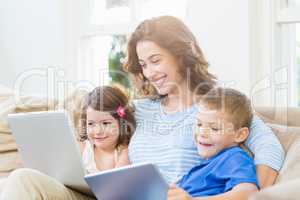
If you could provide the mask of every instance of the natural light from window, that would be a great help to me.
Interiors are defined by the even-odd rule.
[[[289,7],[300,6],[300,0],[289,0],[288,3]]]
[[[123,23],[130,22],[130,16],[131,16],[129,4],[129,0],[119,0],[115,1],[111,0],[93,0],[91,6],[91,13],[92,11],[91,17],[91,21],[90,19],[91,24],[100,25],[110,24]]]
[[[145,19],[163,15],[172,15],[184,20],[186,16],[187,4],[187,0],[103,0],[85,0],[88,12],[86,12],[87,26],[82,27],[89,27],[84,31],[87,35],[81,40],[81,61],[78,76],[83,79],[87,79],[92,83],[98,85],[104,85],[113,82],[117,82],[127,87],[129,86],[128,80],[124,79],[123,75],[118,74],[116,70],[123,74],[121,67],[122,65],[122,60],[125,56],[125,50],[123,47],[126,43],[126,34],[128,34],[132,31],[129,27]],[[113,46],[120,46],[122,50],[119,50]]]
[[[139,10],[140,14],[139,20],[143,20],[149,18],[157,16],[166,15],[172,15],[182,19],[184,19],[186,14],[186,8],[187,0],[142,0],[141,7]]]
[[[108,59],[109,53],[111,49],[112,37],[110,36],[94,36],[92,37],[87,39],[86,43],[85,41],[85,46],[82,50],[81,61],[81,70],[80,75],[91,82],[92,84],[99,85],[104,85],[109,83],[110,81],[108,74]],[[93,69],[91,70],[86,70],[88,69]]]

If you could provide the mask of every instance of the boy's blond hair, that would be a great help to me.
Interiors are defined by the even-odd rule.
[[[202,97],[202,103],[209,109],[220,111],[225,114],[229,121],[233,123],[235,130],[245,127],[249,128],[250,126],[253,115],[253,113],[250,100],[242,93],[234,89],[218,87],[211,90]]]

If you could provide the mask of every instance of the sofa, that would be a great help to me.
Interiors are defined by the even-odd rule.
[[[258,192],[249,199],[253,200],[266,200],[270,199],[275,200],[300,199],[300,107],[291,108],[255,107],[255,111],[273,130],[281,142],[286,152],[286,156],[284,164],[274,185]],[[66,109],[71,117],[76,127],[78,127],[80,112],[80,108],[85,91],[73,91],[66,99],[61,101],[42,98],[43,97],[25,96],[21,97],[16,100],[12,91],[6,88],[0,86],[0,191],[5,183],[5,179],[12,170],[22,167],[22,163],[18,153],[17,148],[6,120],[7,114],[12,113],[39,111],[62,109]]]
[[[68,111],[68,113],[75,125],[75,127],[79,127],[78,126],[80,115],[80,109],[82,101],[83,97],[87,92],[83,90],[78,90],[70,93],[65,99],[60,101],[52,99],[48,99],[43,97],[33,96],[23,96],[16,98],[11,90],[0,85],[0,193],[1,191],[1,185],[3,185],[6,177],[8,176],[10,172],[18,168],[22,167],[21,159],[17,150],[17,147],[12,135],[6,119],[7,115],[11,113],[18,113],[29,112],[42,111],[64,109]]]
[[[281,169],[274,185],[262,190],[254,195],[249,199],[254,200],[296,200],[300,199],[300,107],[288,108],[257,107],[255,110],[258,115],[270,126],[279,139],[286,153],[284,163]]]

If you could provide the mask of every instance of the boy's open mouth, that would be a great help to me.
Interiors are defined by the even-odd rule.
[[[210,147],[214,145],[212,144],[200,142],[197,143],[200,144],[201,146]]]

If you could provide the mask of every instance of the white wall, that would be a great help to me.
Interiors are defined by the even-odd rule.
[[[46,68],[50,66],[63,68],[64,64],[64,30],[63,1],[59,0],[28,0],[24,1],[14,0],[2,0],[0,3],[0,83],[8,87],[14,87],[17,78],[22,86],[22,93],[39,94],[47,94]],[[29,75],[33,73],[39,73],[42,75]]]
[[[66,73],[71,73],[76,64],[74,57],[78,56],[76,48],[76,41],[71,37],[67,37],[79,30],[71,26],[79,19],[74,18],[78,9],[70,8],[68,2],[72,2],[69,0],[29,0],[25,1],[11,0],[2,0],[0,3],[0,83],[9,87],[13,87],[18,74],[35,68],[39,69],[38,73],[46,73],[45,69],[50,66],[58,67],[66,70]],[[248,93],[250,86],[249,61],[249,29],[248,0],[188,0],[187,19],[186,21],[196,35],[205,54],[210,64],[210,70],[219,77],[219,81]],[[46,78],[36,75],[30,77],[24,81],[22,91],[28,93],[47,94]]]
[[[187,23],[192,29],[197,38],[204,53],[210,64],[209,68],[212,73],[216,74],[220,82],[224,82],[228,86],[236,88],[248,94],[250,89],[249,49],[249,23],[248,0],[190,0],[187,12]]]

